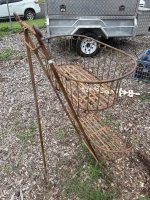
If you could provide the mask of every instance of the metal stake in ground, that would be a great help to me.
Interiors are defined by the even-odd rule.
[[[40,140],[42,153],[43,160],[44,172],[44,178],[46,182],[47,180],[47,176],[46,161],[44,147],[43,138],[41,124],[40,118],[40,114],[39,109],[37,96],[36,89],[34,74],[33,69],[32,59],[30,49],[28,46],[29,45],[26,45],[27,53],[28,60],[29,64],[31,79],[33,88],[34,96],[35,105],[37,114],[38,127],[40,136]],[[24,32],[25,38],[25,40],[28,44],[29,42],[29,37],[28,32],[26,29]]]

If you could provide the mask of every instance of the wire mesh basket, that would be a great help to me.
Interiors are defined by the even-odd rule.
[[[103,110],[113,105],[117,97],[118,92],[120,85],[122,79],[130,74],[134,71],[136,65],[134,60],[131,56],[126,54],[126,53],[100,42],[96,41],[100,51],[97,55],[93,56],[88,56],[84,57],[79,55],[78,44],[80,40],[84,40],[86,36],[76,35],[71,36],[69,35],[54,37],[49,38],[50,54],[53,58],[54,64],[57,71],[61,80],[70,99],[72,104],[79,110],[90,111],[94,111]]]

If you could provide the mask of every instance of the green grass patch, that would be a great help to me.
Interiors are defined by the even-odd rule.
[[[83,153],[87,153],[88,151],[88,150],[85,144],[82,142],[81,144],[81,148]]]
[[[13,58],[13,53],[14,51],[10,48],[5,48],[1,50],[0,51],[0,60],[9,60]]]
[[[40,19],[28,20],[22,20],[25,21],[28,25],[33,26],[31,25],[35,24],[40,27],[43,27],[45,24],[45,20],[46,22],[45,18]],[[9,21],[7,22],[1,22],[0,25],[0,30],[4,31],[10,29],[10,22]],[[12,28],[15,29],[20,29],[21,26],[20,25],[17,21],[12,21]]]
[[[5,164],[3,168],[2,169],[3,172],[7,174],[12,172],[13,171],[17,171],[18,170],[20,165],[16,163],[14,164]]]
[[[21,29],[21,28],[20,24],[16,21],[12,21],[12,29],[11,29],[9,20],[8,22],[1,22],[0,25],[0,39],[6,35],[12,34],[14,33],[18,33]],[[36,25],[40,28],[46,27],[45,26],[45,18],[41,18],[43,19],[28,20],[25,21],[27,24],[31,26],[35,24]]]
[[[139,96],[141,97],[140,98],[141,102],[146,103],[150,101],[150,94],[143,94]]]
[[[113,200],[116,195],[114,191],[109,191],[109,190],[104,192],[102,191],[93,184],[88,182],[84,182],[81,178],[82,177],[77,177],[72,179],[68,179],[66,180],[65,193],[65,197],[64,199],[70,198],[72,196],[82,200]]]
[[[16,52],[14,52],[16,51],[11,48],[4,48],[0,50],[0,60],[14,60],[12,59],[21,60],[22,58],[22,56],[18,56]]]
[[[99,177],[100,173],[102,173],[98,164],[94,159],[92,163],[91,161],[91,163],[88,167],[87,169],[89,176],[93,179],[97,179]]]
[[[44,0],[38,0],[38,3],[44,3],[46,1]]]
[[[104,117],[103,120],[106,124],[108,124],[112,127],[116,129],[118,129],[120,125],[119,123],[113,122],[112,121],[109,117]]]
[[[92,179],[94,179],[98,178],[100,174],[103,174],[103,170],[101,169],[96,161],[90,153],[89,155],[89,151],[84,143],[81,143],[81,148],[83,153],[86,154],[86,160],[89,164],[87,168],[86,169],[89,175]],[[102,165],[105,167],[107,167],[107,163],[104,159],[102,162]]]
[[[102,170],[99,166],[98,164],[89,152],[85,144],[81,142],[81,147],[83,154],[81,157],[81,163],[75,170],[70,173],[67,174],[66,177],[65,181],[63,181],[62,186],[63,186],[63,190],[61,198],[63,200],[73,199],[88,200],[110,200],[117,199],[117,198],[119,194],[116,190],[111,187],[110,183],[107,178],[106,178],[102,172]]]
[[[139,197],[138,200],[150,200],[150,198],[143,197]]]
[[[20,123],[17,128],[18,128],[18,130],[15,135],[16,135],[17,138],[25,142],[29,142],[28,141],[32,142],[32,140],[34,144],[34,138],[36,127],[37,126],[33,123],[34,124],[30,124],[28,127],[24,127],[20,126]]]
[[[56,136],[59,137],[64,137],[65,133],[63,131],[59,130],[57,131],[56,132]]]

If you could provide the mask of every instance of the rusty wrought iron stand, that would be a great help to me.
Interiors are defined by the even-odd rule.
[[[36,56],[42,69],[45,73],[63,108],[79,136],[95,159],[103,169],[103,171],[107,173],[102,164],[102,160],[112,160],[124,155],[132,150],[136,143],[138,137],[136,126],[130,126],[127,133],[126,130],[121,132],[105,122],[102,116],[100,116],[99,111],[107,110],[108,108],[113,106],[116,101],[121,82],[121,80],[131,74],[136,69],[136,62],[132,57],[124,52],[103,43],[95,40],[99,46],[102,46],[100,53],[92,57],[80,57],[77,52],[78,52],[76,44],[77,41],[85,38],[91,39],[87,37],[79,35],[65,35],[48,38],[47,40],[51,48],[50,55],[42,38],[42,35],[38,27],[34,26],[32,28],[24,22],[15,14],[14,14],[16,18],[22,26],[22,30],[19,35],[21,39],[26,45],[31,77],[33,87],[35,104],[37,113],[38,126],[39,130],[43,161],[44,171],[44,178],[47,179],[46,160],[45,156],[39,108],[33,69],[32,57],[31,55],[33,52]]]

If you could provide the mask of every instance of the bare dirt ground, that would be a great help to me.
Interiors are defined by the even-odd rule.
[[[83,170],[89,165],[87,155],[83,151],[81,144],[74,130],[57,99],[48,81],[43,73],[38,67],[35,60],[36,82],[40,109],[43,134],[48,173],[48,184],[43,181],[43,166],[36,117],[33,94],[28,65],[25,47],[15,34],[3,38],[0,42],[0,50],[11,48],[13,51],[10,60],[0,60],[0,108],[1,108],[0,123],[0,199],[5,200],[23,200],[35,200],[83,199],[76,194],[68,196],[65,194],[67,186],[71,189],[72,183],[68,186],[65,180],[75,180],[80,170],[81,172],[82,180],[86,181],[89,179],[87,171]],[[113,197],[108,199],[131,200],[137,199],[142,196],[150,199],[150,105],[150,82],[137,81],[129,77],[123,81],[122,87],[127,90],[132,89],[140,94],[139,96],[135,95],[132,98],[125,96],[119,99],[114,108],[119,108],[121,101],[122,103],[123,111],[135,121],[138,127],[139,133],[139,141],[135,151],[132,155],[125,157],[124,159],[116,160],[110,167],[116,178],[107,184],[106,178],[99,173],[97,181],[93,181],[93,186],[102,191],[106,191],[110,189],[117,192],[117,197]],[[119,39],[108,41],[108,43],[127,52],[135,57],[135,46],[137,55],[150,48],[150,42],[149,37],[137,37],[134,42],[130,39]]]

